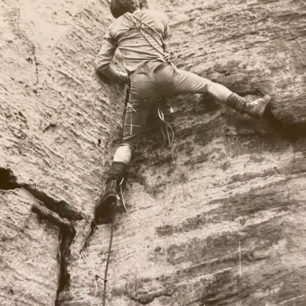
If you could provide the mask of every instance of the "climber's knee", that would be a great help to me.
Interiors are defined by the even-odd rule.
[[[214,82],[210,82],[207,86],[207,91],[216,99],[220,102],[223,103],[225,103],[232,92],[226,87],[220,84]]]
[[[132,154],[132,147],[128,144],[121,144],[123,145],[119,146],[114,155],[113,161],[116,162],[121,162],[125,164],[127,164],[130,162]]]

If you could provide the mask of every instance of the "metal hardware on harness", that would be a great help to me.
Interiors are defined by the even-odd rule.
[[[163,132],[164,131],[162,131],[164,138],[166,138],[167,141],[168,139],[168,143],[170,147],[172,146],[174,139],[175,135],[172,127],[165,119],[163,111],[159,108],[158,109],[158,115],[161,121],[164,122],[164,123],[166,127],[167,139],[165,136]],[[172,135],[170,139],[170,137],[169,133],[168,128],[170,129]]]
[[[161,128],[161,132],[163,136],[164,141],[167,143],[167,140],[170,148],[170,151],[173,162],[176,163],[176,158],[173,146],[174,138],[175,138],[175,134],[171,125],[166,121],[163,113],[161,109],[159,107],[158,109],[158,115],[161,121],[164,122],[166,129],[166,136],[165,134],[162,127]],[[172,137],[170,137],[169,133],[169,129],[171,131]]]

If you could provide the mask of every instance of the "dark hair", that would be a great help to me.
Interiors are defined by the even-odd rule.
[[[111,0],[110,7],[111,12],[114,17],[117,18],[127,12],[134,12],[137,8],[136,4],[135,6],[135,1],[127,0]]]

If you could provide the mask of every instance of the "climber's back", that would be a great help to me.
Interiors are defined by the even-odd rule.
[[[169,28],[167,18],[165,14],[157,10],[144,8],[142,2],[144,1],[132,0],[111,0],[111,12],[116,19],[109,27],[105,37],[104,49],[100,53],[106,58],[116,50],[120,52],[124,62],[125,67],[129,73],[134,71],[145,62],[155,60],[164,61],[168,59],[169,55],[165,49],[164,41],[169,35]]]

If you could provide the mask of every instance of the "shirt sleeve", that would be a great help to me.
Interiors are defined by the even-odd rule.
[[[102,46],[99,52],[98,57],[96,61],[96,69],[100,71],[101,72],[108,70],[110,64],[113,56],[116,50],[116,45],[114,41],[111,37],[110,35],[110,31],[108,30],[104,38]]]
[[[104,38],[103,43],[97,58],[96,61],[96,71],[100,78],[101,77],[104,81],[106,77],[107,81],[112,81],[120,83],[126,83],[128,78],[127,74],[118,71],[112,67],[111,62],[116,50],[117,46],[114,39],[110,36],[110,31],[108,30]]]

